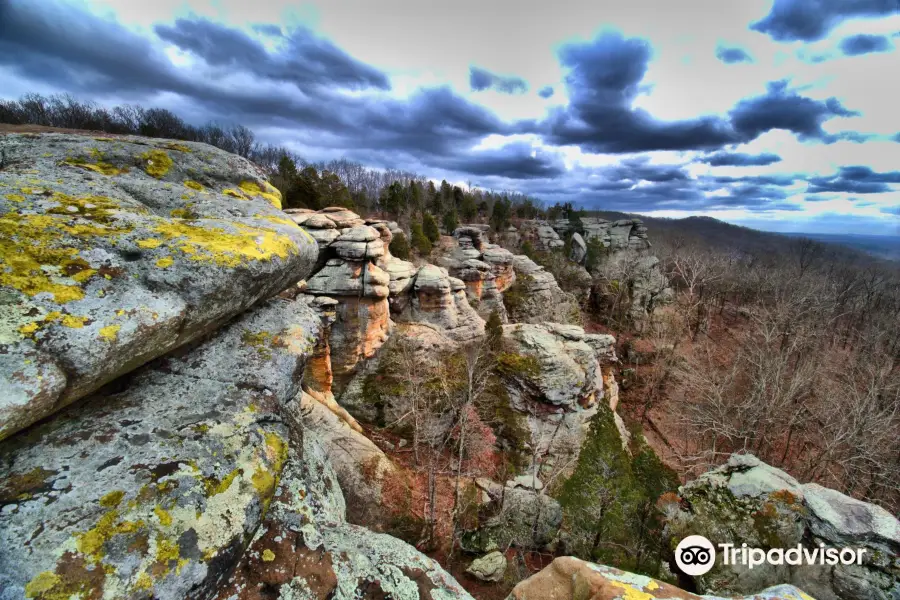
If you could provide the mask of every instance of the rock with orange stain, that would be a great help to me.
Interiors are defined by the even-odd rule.
[[[559,557],[541,571],[516,585],[507,600],[699,600],[726,600],[715,596],[700,596],[680,589],[670,584],[647,577],[588,562],[572,557]],[[746,596],[742,600],[814,600],[809,596],[792,585],[780,585]],[[732,596],[728,600],[738,600]]]

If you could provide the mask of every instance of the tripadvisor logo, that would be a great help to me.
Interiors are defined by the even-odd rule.
[[[761,548],[748,547],[745,543],[738,547],[730,543],[721,543],[717,545],[721,553],[723,566],[742,564],[750,569],[766,564],[771,565],[826,565],[833,566],[839,563],[843,565],[862,564],[866,549],[856,548],[840,548],[827,547],[821,543],[816,547],[810,549],[799,545],[789,548],[774,548],[767,551]],[[681,540],[675,551],[675,561],[681,572],[691,576],[699,576],[708,573],[715,564],[716,550],[711,541],[701,535],[692,535]]]

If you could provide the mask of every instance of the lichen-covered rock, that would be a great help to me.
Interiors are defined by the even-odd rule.
[[[482,557],[474,559],[470,565],[465,571],[474,577],[483,581],[494,582],[498,582],[502,580],[507,567],[507,561],[505,555],[499,551],[493,551]]]
[[[0,440],[88,394],[121,375],[212,330],[235,315],[305,277],[312,269],[317,249],[313,239],[280,211],[280,195],[248,161],[206,145],[135,137],[103,138],[65,134],[8,134],[1,137],[8,165],[0,174],[0,388],[14,392],[0,397]]]
[[[121,389],[64,410],[46,422],[0,444],[0,598],[48,600],[73,596],[95,598],[210,597],[220,586],[237,561],[272,498],[287,457],[289,430],[280,417],[281,407],[300,389],[298,376],[318,334],[319,315],[302,300],[273,299],[249,312],[198,347],[164,358],[142,370]]]
[[[220,600],[292,600],[318,598],[345,600],[360,598],[391,598],[395,600],[472,600],[471,596],[434,561],[400,540],[384,534],[374,533],[363,527],[346,523],[344,519],[345,503],[335,474],[329,464],[329,454],[320,446],[314,429],[304,429],[290,456],[276,496],[242,560],[216,597]]]
[[[616,384],[610,373],[604,378],[604,369],[608,369],[616,362],[614,337],[606,335],[585,333],[581,327],[549,323],[541,325],[525,324],[504,325],[503,352],[498,359],[501,372],[505,379],[511,407],[526,416],[531,438],[532,453],[544,457],[542,467],[550,470],[557,461],[568,462],[577,455],[599,402],[610,404],[616,389],[609,389]]]
[[[593,564],[573,557],[559,557],[541,571],[516,585],[507,600],[701,600],[727,600],[718,596],[700,596],[684,591],[669,584],[646,576],[630,573],[602,565]],[[810,596],[790,585],[779,585],[746,596],[743,600],[813,600]],[[730,596],[728,600],[739,600]]]
[[[732,455],[726,464],[684,485],[678,492],[683,502],[667,502],[664,506],[667,535],[676,542],[689,533],[703,535],[715,544],[730,543],[766,549],[795,547],[798,543],[807,548],[818,548],[821,542],[829,547],[866,549],[863,565],[763,565],[750,569],[742,565],[724,565],[719,557],[711,572],[695,579],[699,589],[717,593],[747,593],[778,582],[790,582],[821,600],[851,599],[892,600],[900,595],[900,521],[878,506],[856,500],[816,484],[802,484],[786,473],[768,465],[751,455]]]

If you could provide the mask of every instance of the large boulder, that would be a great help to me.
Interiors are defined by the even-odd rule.
[[[708,573],[695,579],[699,590],[720,593],[748,593],[778,582],[789,582],[805,590],[820,600],[893,600],[900,596],[900,521],[879,506],[859,501],[816,484],[801,484],[787,473],[768,465],[751,455],[732,455],[724,465],[684,485],[679,491],[680,498],[664,503],[667,534],[674,543],[689,534],[703,535],[715,544],[730,543],[768,550],[774,548],[794,548],[799,544],[812,550],[822,544],[828,547],[866,549],[862,565],[778,565],[764,564],[751,569],[741,564],[725,566],[719,556],[715,567]]]
[[[266,181],[261,171],[246,160],[204,144],[133,137],[105,138],[51,133],[3,135],[6,164],[0,175],[0,374],[0,440],[93,392],[109,381],[220,326],[239,313],[305,277],[314,266],[316,242],[280,211],[280,193]]]
[[[474,559],[466,570],[467,573],[480,580],[490,582],[498,582],[503,579],[507,566],[507,561],[505,555],[499,551],[495,550],[482,557]]]
[[[559,557],[541,571],[516,585],[507,600],[691,600],[727,600],[718,596],[700,596],[687,592],[667,583],[642,575],[630,573],[602,565],[593,564],[573,557]],[[779,585],[747,596],[743,600],[811,600],[809,596],[791,585]],[[728,600],[739,600],[730,596]]]
[[[154,362],[104,395],[97,395],[0,444],[0,599],[102,598],[207,598],[214,594],[234,567],[272,499],[287,458],[291,428],[280,418],[282,406],[299,391],[302,369],[321,327],[320,315],[302,300],[273,299],[247,313],[198,347]]]

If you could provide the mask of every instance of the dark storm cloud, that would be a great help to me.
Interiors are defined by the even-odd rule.
[[[890,139],[895,142],[900,143],[900,132],[897,133]]]
[[[753,61],[752,57],[743,49],[738,47],[725,47],[719,46],[716,51],[716,57],[723,62],[727,64],[731,64],[743,62],[752,63]]]
[[[483,91],[489,89],[493,89],[499,92],[509,94],[523,93],[527,91],[528,87],[527,83],[521,78],[513,76],[503,76],[492,73],[484,69],[477,67],[471,66],[469,78],[470,88],[474,91]]]
[[[846,109],[835,97],[820,101],[799,95],[796,91],[789,89],[787,80],[769,82],[766,94],[742,100],[731,110],[730,115],[732,124],[745,140],[753,139],[761,134],[774,129],[781,129],[790,131],[797,135],[799,139],[824,139],[828,137],[821,125],[830,118],[858,116],[860,113]]]
[[[547,99],[553,96],[555,89],[551,86],[545,86],[538,91],[538,95],[543,98]]]
[[[780,156],[770,153],[762,153],[758,155],[753,155],[745,153],[733,152],[719,152],[702,158],[698,161],[706,163],[712,166],[764,166],[773,164],[782,161]]]
[[[830,137],[835,141],[849,141],[855,143],[862,144],[876,136],[874,134],[865,134],[860,132],[850,131],[845,131],[836,134]]]
[[[11,2],[0,0],[0,67],[6,67],[24,80],[104,101],[114,94],[117,98],[149,105],[147,98],[161,92],[173,92],[167,107],[180,114],[200,115],[199,119],[241,123],[252,128],[279,129],[290,132],[294,139],[306,145],[345,150],[347,154],[371,148],[396,150],[424,156],[462,153],[487,135],[513,132],[494,113],[455,94],[449,87],[421,88],[405,99],[391,98],[380,92],[391,87],[385,74],[354,59],[329,42],[316,37],[304,28],[285,32],[277,50],[269,51],[242,31],[200,19],[181,20],[154,28],[161,38],[198,57],[203,63],[182,69],[172,64],[152,39],[139,36],[119,24],[66,4],[46,2]],[[362,89],[363,93],[348,95],[340,88]]]
[[[840,42],[839,47],[842,53],[847,56],[854,56],[867,54],[871,53],[886,52],[892,49],[892,45],[886,36],[865,34],[860,34],[847,37]]]
[[[835,27],[846,19],[878,17],[900,12],[900,2],[896,0],[775,0],[770,13],[766,17],[750,26],[752,30],[767,34],[777,41],[788,42],[800,40],[810,42],[822,39]]]
[[[889,214],[897,216],[900,216],[900,205],[895,206],[881,208],[880,211],[885,214]]]
[[[900,171],[895,171],[879,173],[866,166],[849,166],[840,168],[837,173],[828,177],[815,177],[809,178],[808,193],[835,192],[840,192],[864,194],[881,193],[892,191],[890,184],[900,184]]]
[[[9,68],[18,75],[71,91],[99,93],[121,89],[131,89],[137,92],[162,89],[181,93],[190,91],[193,87],[190,82],[175,71],[167,58],[148,39],[135,34],[115,23],[81,11],[69,4],[53,2],[22,2],[5,0],[0,2],[0,64]]]
[[[642,109],[633,108],[632,104],[639,93],[651,54],[651,47],[647,41],[610,32],[601,35],[589,42],[565,45],[560,52],[560,61],[569,71],[566,81],[570,102],[568,106],[553,110],[545,121],[534,125],[537,131],[556,144],[576,144],[591,152],[619,153],[658,150],[712,149],[737,140],[727,121],[714,117],[703,117],[689,120],[666,122],[659,121]]]
[[[569,71],[566,81],[570,103],[566,106],[552,109],[545,120],[531,125],[532,129],[553,143],[561,145],[579,145],[585,151],[599,153],[624,153],[661,150],[717,150],[729,144],[747,142],[772,129],[787,129],[803,140],[836,141],[824,132],[821,125],[830,118],[856,116],[860,113],[846,109],[836,98],[819,101],[801,95],[788,87],[788,81],[770,82],[765,94],[740,101],[729,113],[727,120],[713,115],[678,121],[660,121],[644,110],[632,106],[643,89],[642,83],[652,52],[648,41],[637,38],[625,38],[619,33],[607,32],[588,42],[565,45],[560,52],[560,61]]]
[[[559,177],[566,172],[563,163],[558,157],[544,153],[537,153],[532,157],[533,150],[530,144],[521,143],[507,145],[501,148],[468,152],[459,156],[436,161],[441,168],[477,176],[494,176],[512,179],[533,179]]]
[[[385,74],[353,58],[330,42],[316,36],[308,29],[299,26],[283,38],[283,45],[272,54],[260,43],[239,30],[206,20],[198,19],[177,19],[174,25],[158,25],[153,29],[160,38],[203,59],[209,65],[251,72],[271,80],[291,82],[299,86],[313,84],[345,87],[352,89],[375,88],[385,90],[390,89],[390,82]]]

